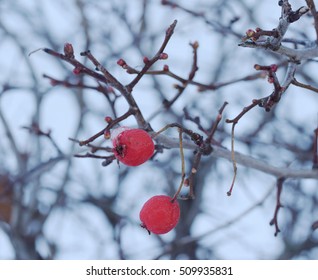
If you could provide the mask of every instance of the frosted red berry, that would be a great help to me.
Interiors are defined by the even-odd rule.
[[[112,137],[113,151],[116,158],[121,162],[126,165],[131,166],[137,166],[142,164],[151,158],[154,152],[155,147],[152,139],[150,135],[145,131],[141,129],[130,129],[121,127],[112,132]]]
[[[180,208],[179,204],[177,200],[172,201],[172,197],[165,195],[157,195],[149,199],[143,206],[140,212],[140,219],[142,223],[141,226],[146,229],[150,232],[156,234],[163,234],[167,233],[173,229],[177,224],[179,220],[180,216]]]

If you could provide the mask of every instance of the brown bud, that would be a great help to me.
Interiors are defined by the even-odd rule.
[[[255,31],[252,29],[248,29],[246,32],[246,36],[250,38],[254,36],[255,35]]]
[[[110,116],[106,116],[105,119],[105,120],[107,123],[111,123],[113,120]]]
[[[165,72],[169,71],[169,66],[168,65],[164,65],[163,67],[163,71],[167,71]]]
[[[195,49],[197,49],[199,46],[199,44],[196,40],[195,42],[190,45]]]
[[[124,60],[120,58],[117,62],[118,65],[122,67],[125,67],[123,66],[127,65],[125,61],[126,60]]]
[[[145,56],[143,59],[143,61],[145,64],[149,63],[149,58]]]
[[[111,134],[109,130],[105,130],[104,134],[104,138],[106,139],[110,139],[111,138]]]
[[[73,70],[73,72],[75,75],[79,75],[81,73],[82,69],[79,67],[75,67]]]
[[[64,48],[64,53],[67,58],[74,58],[74,52],[72,44],[68,43],[65,43]]]
[[[271,67],[270,68],[272,72],[276,72],[278,68],[277,64],[273,64],[269,66]]]

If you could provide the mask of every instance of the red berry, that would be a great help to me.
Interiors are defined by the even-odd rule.
[[[180,216],[180,210],[179,203],[175,199],[172,203],[172,198],[168,196],[164,195],[157,195],[149,199],[143,206],[140,212],[140,219],[142,223],[141,226],[151,232],[155,234],[164,234],[172,230],[177,224],[179,220]]]
[[[154,152],[154,144],[152,139],[149,134],[145,131],[141,129],[132,129],[121,127],[112,132],[112,136],[113,150],[115,156],[118,160],[126,165],[131,166],[137,166],[142,164],[148,160],[152,156]]]

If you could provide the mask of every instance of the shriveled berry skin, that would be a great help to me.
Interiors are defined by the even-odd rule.
[[[173,229],[177,224],[179,220],[180,216],[180,209],[179,204],[177,200],[171,202],[172,198],[170,196],[162,195],[158,195],[149,199],[143,206],[140,212],[140,219],[142,223],[141,226],[151,232],[155,234],[163,234],[167,233]]]
[[[155,146],[152,139],[149,134],[145,131],[141,129],[124,129],[112,139],[113,147],[113,151],[115,156],[119,161],[128,166],[137,166],[142,164],[148,160],[153,155]]]

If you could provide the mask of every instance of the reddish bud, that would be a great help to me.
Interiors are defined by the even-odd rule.
[[[195,49],[197,49],[199,46],[199,44],[196,40],[193,44],[190,45]]]
[[[74,52],[72,44],[68,43],[65,43],[64,48],[64,53],[67,58],[74,58]]]
[[[248,29],[246,32],[246,36],[249,37],[253,37],[255,35],[255,31],[252,29]]]
[[[56,86],[58,83],[56,80],[52,79],[50,79],[50,83],[52,86]]]
[[[273,65],[270,65],[270,68],[272,72],[276,72],[278,68],[279,67],[275,64],[271,64]]]
[[[125,60],[121,59],[120,58],[117,62],[118,65],[122,67],[124,67],[126,64]]]
[[[166,53],[162,53],[159,55],[159,59],[160,59],[164,60],[168,58],[168,54]]]
[[[110,139],[111,138],[111,134],[109,130],[105,130],[104,134],[104,138],[106,139]]]
[[[149,63],[149,58],[145,56],[143,59],[143,61],[145,64]]]
[[[79,75],[82,71],[83,70],[79,67],[75,67],[73,70],[73,72],[75,75]]]
[[[168,73],[169,70],[169,66],[168,65],[164,65],[163,67],[163,71],[167,71]]]
[[[268,77],[268,82],[270,83],[274,83],[274,78],[272,77]]]
[[[106,116],[105,119],[105,120],[107,123],[111,123],[113,120],[110,116]]]
[[[261,70],[261,66],[257,64],[255,64],[254,67],[255,70]]]

